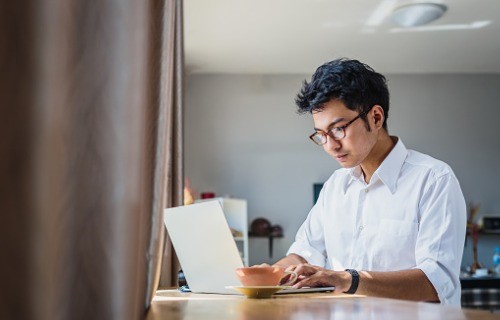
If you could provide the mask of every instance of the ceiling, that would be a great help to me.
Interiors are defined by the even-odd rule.
[[[184,0],[185,45],[186,65],[188,73],[271,74],[311,74],[321,63],[340,57],[356,58],[372,66],[376,71],[387,73],[500,73],[500,0],[454,0],[432,1],[378,0]],[[413,2],[428,2],[447,4],[448,8],[443,17],[426,26],[407,29],[397,28],[386,15],[395,7]]]

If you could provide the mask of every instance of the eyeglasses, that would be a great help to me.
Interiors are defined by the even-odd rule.
[[[334,140],[338,140],[343,139],[346,135],[345,129],[355,121],[369,112],[371,110],[367,110],[359,114],[353,119],[343,126],[337,127],[333,127],[327,132],[316,132],[309,136],[310,139],[316,144],[321,146],[327,143],[328,136]]]

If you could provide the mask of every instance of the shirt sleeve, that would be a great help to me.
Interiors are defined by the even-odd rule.
[[[326,263],[326,249],[324,236],[323,219],[323,205],[324,193],[323,191],[325,187],[324,186],[319,195],[318,200],[309,213],[306,219],[296,234],[295,241],[288,250],[287,255],[293,253],[298,255],[305,259],[310,264],[325,267]]]
[[[438,177],[423,194],[420,205],[421,216],[416,246],[416,267],[424,272],[434,287],[442,304],[460,305],[460,293],[456,292],[461,290],[459,276],[465,238],[466,226],[466,207],[464,198],[457,179],[453,173],[447,173]]]

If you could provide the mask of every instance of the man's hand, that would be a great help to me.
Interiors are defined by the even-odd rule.
[[[334,293],[341,293],[349,290],[352,281],[352,277],[347,271],[333,271],[321,267],[305,263],[297,265],[290,266],[285,270],[297,272],[298,276],[297,280],[293,286],[294,288],[311,287],[335,287]]]

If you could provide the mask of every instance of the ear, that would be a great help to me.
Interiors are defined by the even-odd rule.
[[[371,112],[367,115],[370,117],[374,120],[374,122],[375,128],[380,129],[384,126],[383,125],[385,118],[385,114],[383,108],[379,105],[374,105],[372,108]]]

